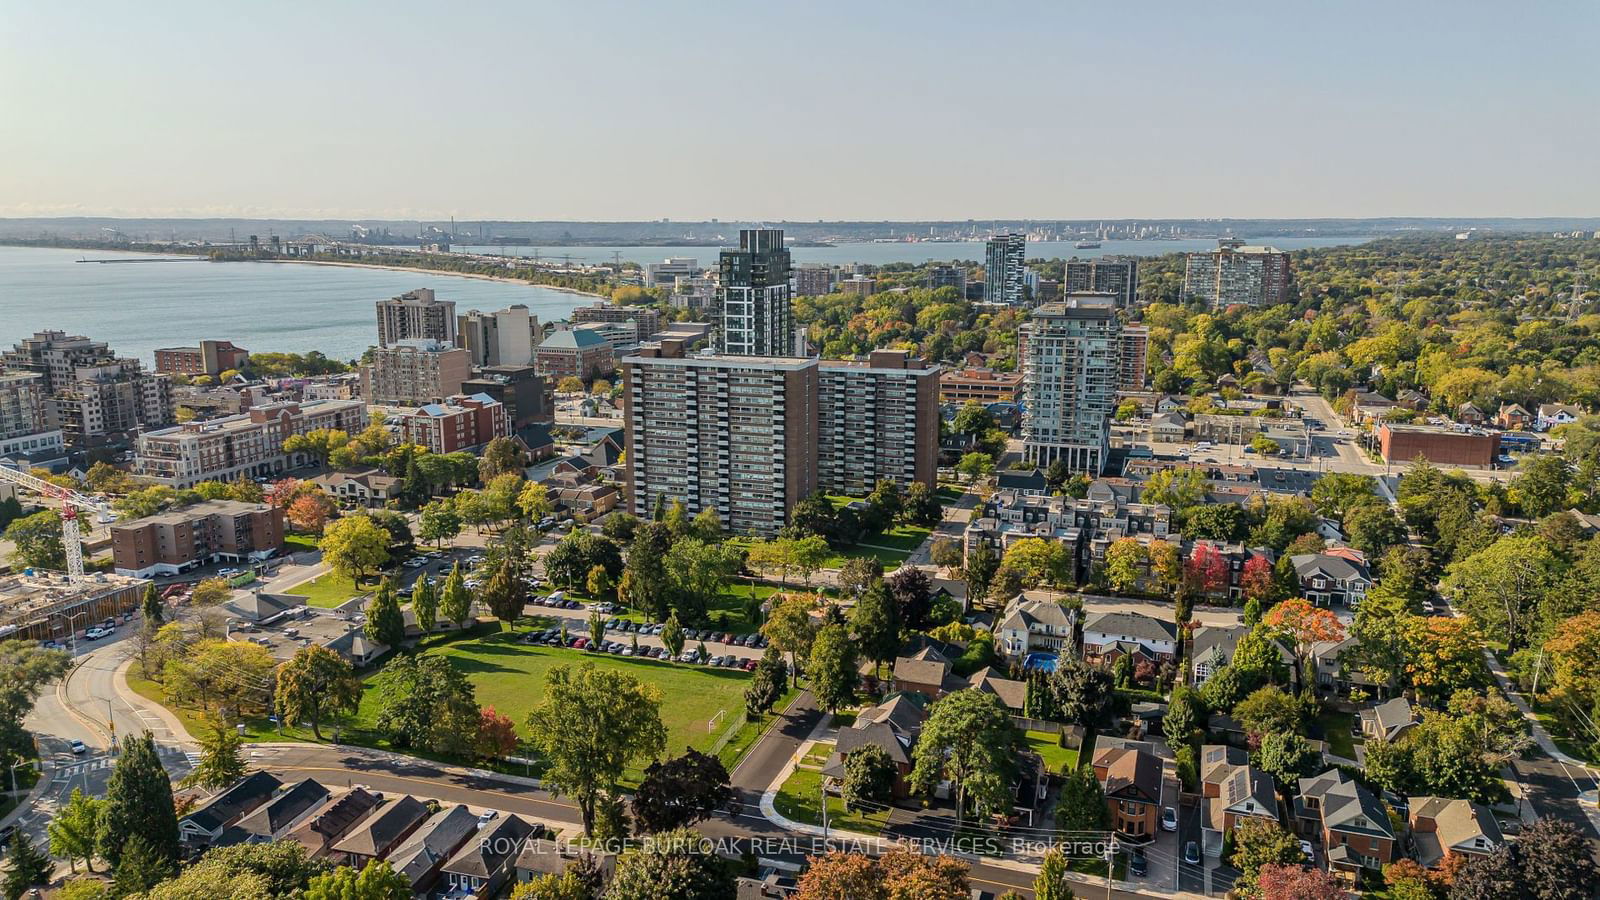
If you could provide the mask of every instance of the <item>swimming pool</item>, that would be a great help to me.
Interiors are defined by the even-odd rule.
[[[1024,667],[1028,669],[1035,669],[1045,672],[1052,672],[1057,668],[1058,657],[1056,653],[1042,652],[1031,652],[1025,657]]]

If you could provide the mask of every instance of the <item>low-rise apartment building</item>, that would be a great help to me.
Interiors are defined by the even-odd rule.
[[[225,371],[241,369],[248,360],[248,352],[226,340],[203,340],[195,347],[162,348],[155,350],[156,374],[178,374],[191,376],[206,375],[215,377]]]
[[[557,330],[535,349],[535,365],[540,375],[555,381],[568,376],[577,377],[586,381],[608,375],[616,368],[616,360],[612,345],[603,335],[592,329],[578,329]]]
[[[402,442],[418,444],[437,454],[477,449],[497,437],[510,437],[511,430],[505,406],[485,394],[456,395],[437,403],[426,404],[401,418],[400,431]]]
[[[983,368],[970,367],[944,371],[939,378],[940,399],[942,403],[961,405],[971,400],[986,405],[993,403],[1019,403],[1022,397],[1023,375],[1017,372],[1002,372]]]
[[[111,527],[113,565],[117,574],[142,578],[157,575],[173,575],[216,561],[238,561],[267,558],[283,549],[285,512],[280,507],[216,499],[130,521],[114,523]]]
[[[591,306],[574,309],[570,316],[572,323],[633,323],[636,327],[636,341],[644,341],[653,338],[662,328],[661,315],[656,309],[645,306],[626,306],[601,303]]]
[[[302,453],[286,454],[282,445],[288,437],[321,428],[338,429],[354,434],[367,424],[365,405],[359,400],[328,400],[303,404],[288,402],[256,407],[238,415],[175,426],[145,433],[139,438],[134,470],[138,475],[170,487],[187,489],[203,481],[230,480],[240,475],[248,477],[271,477],[313,461]]]

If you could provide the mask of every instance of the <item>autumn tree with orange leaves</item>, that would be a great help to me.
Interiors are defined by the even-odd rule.
[[[1279,603],[1271,609],[1263,619],[1263,624],[1286,635],[1294,641],[1297,651],[1297,658],[1303,661],[1309,657],[1312,644],[1323,642],[1339,642],[1347,636],[1344,628],[1332,611],[1319,608],[1303,598],[1293,598]]]

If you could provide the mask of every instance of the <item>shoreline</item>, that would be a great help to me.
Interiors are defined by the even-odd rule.
[[[373,269],[400,272],[418,272],[443,276],[467,278],[540,288],[607,300],[607,296],[564,286],[548,285],[517,278],[484,274],[432,269],[423,267],[403,266],[348,261],[296,259],[267,259],[263,260],[228,260],[224,262],[314,265]]]

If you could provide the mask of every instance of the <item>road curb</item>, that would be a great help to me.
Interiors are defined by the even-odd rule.
[[[57,767],[41,762],[38,773],[39,777],[27,797],[3,817],[0,817],[0,829],[14,824],[24,816],[32,811],[34,807],[51,786],[53,773]]]

